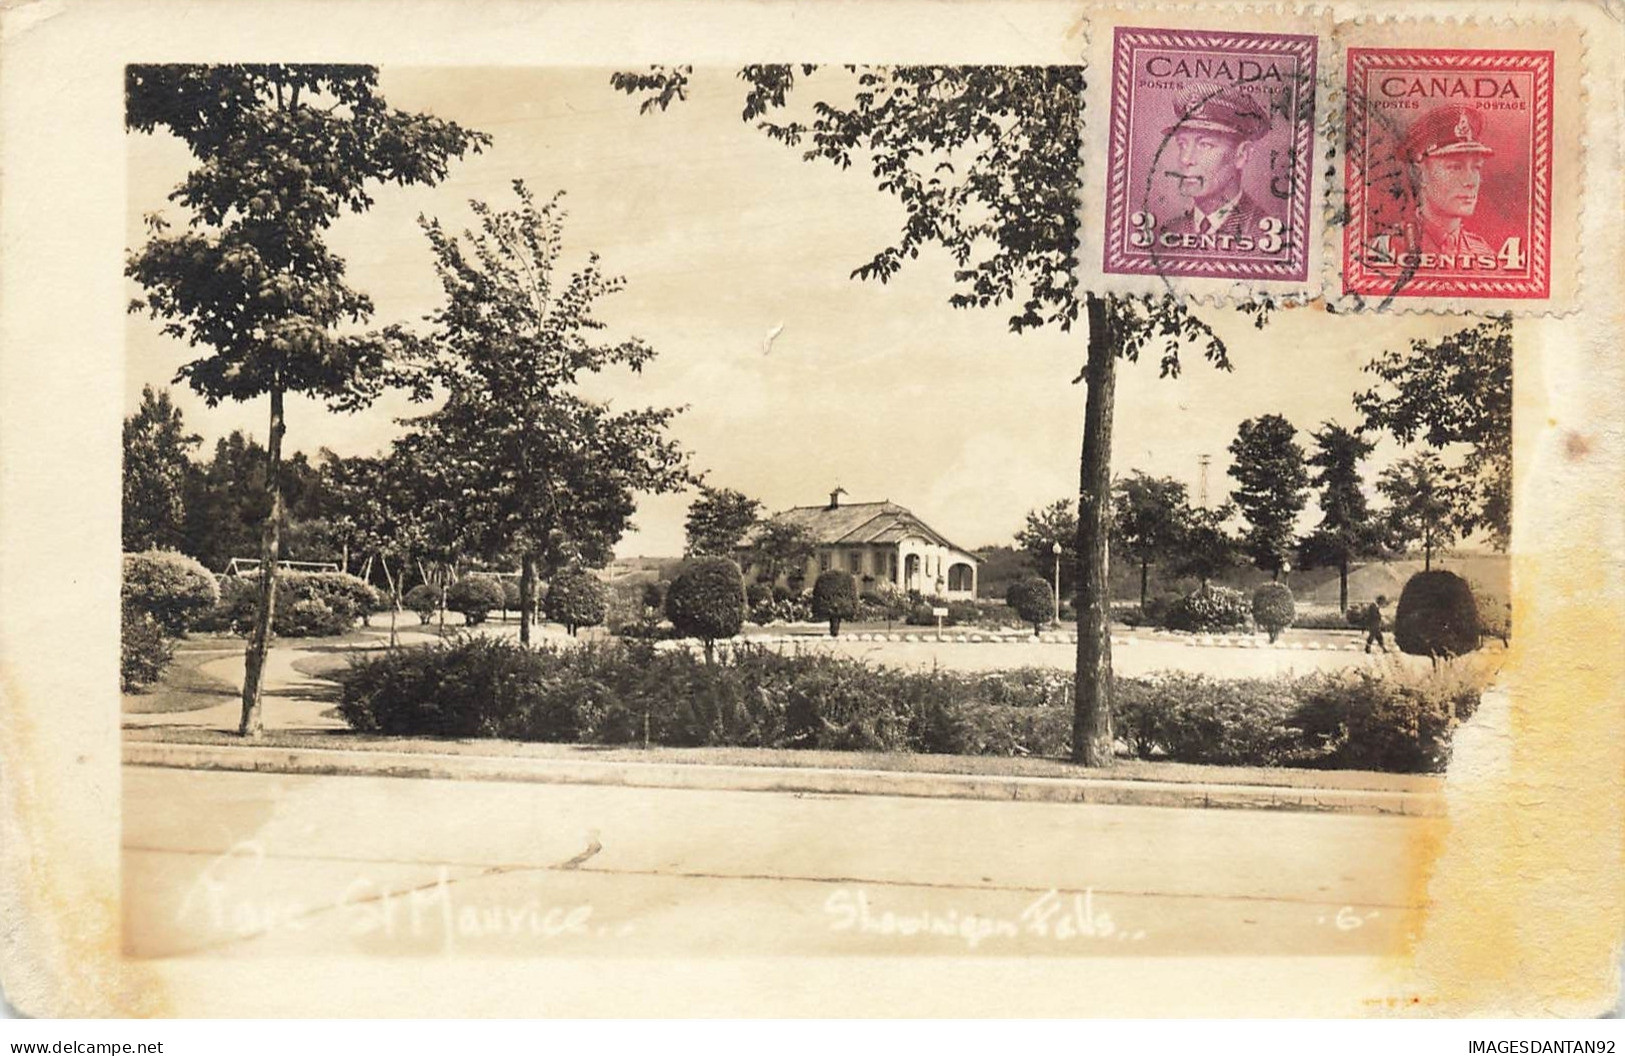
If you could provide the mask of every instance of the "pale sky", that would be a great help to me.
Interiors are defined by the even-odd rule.
[[[436,306],[440,292],[416,217],[422,211],[459,230],[470,222],[467,198],[512,206],[511,179],[521,177],[540,198],[567,191],[566,247],[579,258],[593,250],[629,284],[599,311],[615,336],[638,335],[660,353],[642,374],[607,377],[593,389],[617,406],[688,404],[672,430],[711,482],[760,497],[770,509],[821,502],[839,484],[853,502],[888,499],[905,505],[962,547],[1008,543],[1030,509],[1076,493],[1084,390],[1071,383],[1083,360],[1084,331],[1009,334],[1005,310],[957,311],[949,308],[951,262],[924,254],[887,285],[847,278],[895,234],[902,212],[858,163],[845,172],[809,162],[739,120],[744,86],[727,70],[696,70],[691,97],[662,114],[639,115],[637,101],[609,88],[609,69],[384,69],[379,86],[391,105],[447,118],[495,136],[492,149],[456,165],[438,188],[376,188],[374,209],[335,224],[329,244],[348,261],[350,282],[378,305],[374,325],[416,321]],[[1216,502],[1229,492],[1227,446],[1243,418],[1282,412],[1305,434],[1325,420],[1358,424],[1349,395],[1371,383],[1359,368],[1384,349],[1458,328],[1460,321],[1428,316],[1350,317],[1308,308],[1278,313],[1263,332],[1227,309],[1203,312],[1227,340],[1236,370],[1226,375],[1193,358],[1179,380],[1159,380],[1155,360],[1120,366],[1113,468],[1177,477],[1196,493],[1199,455],[1210,454],[1209,491]],[[320,403],[293,396],[288,401],[287,450],[374,454],[400,432],[394,418],[422,409],[392,395],[355,416],[329,413]],[[182,145],[165,135],[130,138],[128,245],[143,239],[142,214],[157,210],[178,223],[182,212],[164,199],[192,161]],[[136,408],[143,384],[165,384],[197,351],[159,334],[157,322],[133,315],[127,327],[126,411]],[[636,525],[617,549],[623,556],[680,554],[689,495],[640,498]],[[265,437],[267,401],[209,407],[182,385],[171,391],[206,450],[234,428]],[[1374,457],[1368,478],[1399,452],[1386,441]],[[1319,519],[1312,500],[1304,523]]]

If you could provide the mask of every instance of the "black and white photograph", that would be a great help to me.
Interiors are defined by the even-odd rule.
[[[1513,324],[1334,317],[1311,308],[1212,310],[1080,292],[1072,275],[1079,68],[808,66],[398,70],[363,67],[130,66],[130,310],[124,439],[123,728],[146,764],[127,776],[124,856],[128,953],[153,956],[366,952],[941,955],[1394,954],[1416,939],[1416,849],[1433,829],[1453,732],[1481,705],[1508,640]]]

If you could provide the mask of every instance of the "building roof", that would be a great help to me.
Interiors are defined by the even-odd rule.
[[[776,514],[771,519],[776,522],[795,524],[805,528],[818,545],[885,545],[894,544],[911,535],[922,536],[935,543],[974,557],[931,528],[906,508],[891,501],[846,503],[794,507]],[[754,545],[753,531],[743,541],[744,546]]]

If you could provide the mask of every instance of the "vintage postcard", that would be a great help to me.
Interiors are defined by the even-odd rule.
[[[751,1017],[1598,1016],[1616,1006],[1625,915],[1621,517],[1621,113],[1625,28],[1602,3],[873,3],[323,3],[18,3],[0,10],[0,980],[12,1005],[35,1017]]]

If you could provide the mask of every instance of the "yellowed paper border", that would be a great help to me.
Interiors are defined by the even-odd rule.
[[[665,61],[1074,62],[1089,6],[1057,3],[316,3],[38,3],[5,9],[0,84],[0,578],[0,901],[4,986],[13,1003],[33,1015],[392,1015],[743,1014],[1133,1015],[1596,1014],[1614,1002],[1622,925],[1621,855],[1625,653],[1617,647],[1625,615],[1619,483],[1625,476],[1620,306],[1621,146],[1617,105],[1589,108],[1585,139],[1601,163],[1586,168],[1587,224],[1589,291],[1570,316],[1518,321],[1514,645],[1507,705],[1475,720],[1479,746],[1452,771],[1450,831],[1418,878],[1434,901],[1412,959],[1402,964],[1275,958],[1123,962],[932,959],[622,963],[393,961],[127,961],[119,950],[119,755],[116,665],[124,202],[121,76],[125,61],[365,61],[383,64],[635,64]],[[1599,4],[1562,5],[1592,40],[1594,84],[1624,82],[1622,29]],[[1414,13],[1421,4],[1369,4],[1337,15]]]

